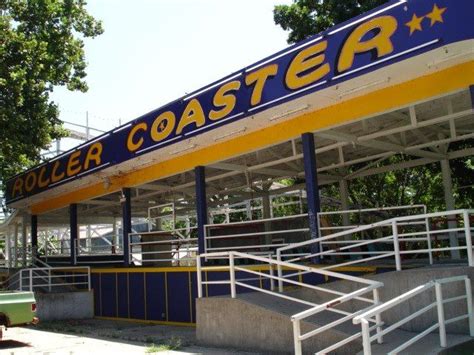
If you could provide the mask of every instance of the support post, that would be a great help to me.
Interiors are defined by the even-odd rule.
[[[22,266],[25,267],[27,266],[27,244],[28,240],[27,235],[27,217],[25,214],[22,219],[22,251],[21,256],[22,254]]]
[[[129,233],[130,235],[132,227],[131,212],[131,188],[122,188],[122,196],[121,200],[122,208],[122,218],[123,248],[124,266],[129,266],[130,262],[129,237]]]
[[[443,182],[444,193],[446,208],[446,210],[455,210],[455,203],[453,194],[452,183],[451,171],[450,167],[449,160],[445,159],[440,162],[441,166]],[[451,233],[449,233],[450,247],[458,247],[459,245],[456,231]],[[451,250],[451,259],[460,259],[460,250]],[[453,229],[457,228],[457,222],[448,219],[448,228]]]
[[[77,208],[77,204],[71,204],[69,207],[70,230],[70,264],[74,266],[76,265],[76,255],[77,249],[76,249],[78,237],[78,231]]]
[[[14,251],[13,255],[14,261],[14,267],[17,268],[19,267],[18,258],[19,254],[18,251],[18,247],[19,245],[18,240],[19,228],[17,223],[15,223],[14,226]]]
[[[197,216],[198,238],[198,250],[199,254],[204,254],[206,249],[205,240],[205,226],[208,222],[207,203],[206,191],[205,178],[205,168],[202,166],[198,166],[194,168],[195,172],[195,179],[196,201]]]
[[[439,332],[440,342],[440,346],[444,348],[445,347],[447,346],[446,331],[446,327],[444,310],[443,299],[442,291],[440,283],[436,282],[435,285],[435,290],[437,307],[438,319]]]
[[[312,133],[304,133],[302,137],[303,152],[306,186],[308,210],[309,226],[311,239],[315,239],[319,237],[319,234],[317,220],[317,215],[320,211],[319,185],[318,184],[316,160],[314,136]],[[311,251],[312,254],[320,252],[320,244],[312,244]],[[318,256],[312,259],[312,263],[320,263],[320,257]]]
[[[31,215],[31,238],[32,254],[33,258],[38,257],[38,222],[37,215]]]

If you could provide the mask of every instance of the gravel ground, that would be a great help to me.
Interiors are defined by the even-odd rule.
[[[250,353],[227,349],[209,348],[202,347],[196,344],[195,328],[187,327],[169,326],[91,319],[92,320],[43,322],[35,326],[11,328],[4,332],[3,341],[0,342],[0,353],[13,355],[22,354],[75,354],[148,354],[152,353],[167,354],[174,354],[245,355]]]

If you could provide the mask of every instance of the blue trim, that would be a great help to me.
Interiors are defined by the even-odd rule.
[[[315,239],[319,237],[317,221],[317,214],[320,210],[319,186],[318,184],[316,160],[314,136],[312,133],[304,133],[302,136],[303,153],[307,195],[308,213],[310,233],[311,239]],[[319,244],[313,244],[310,252],[315,253],[319,252]],[[320,263],[320,256],[313,259],[314,263]]]
[[[205,183],[205,169],[203,166],[195,167],[195,175],[196,197],[196,210],[197,214],[198,236],[198,248],[199,254],[205,253],[205,233],[204,226],[208,223],[207,208],[206,188]]]
[[[123,255],[124,259],[123,262],[124,266],[129,266],[129,232],[130,234],[132,229],[131,212],[131,192],[130,188],[122,188],[122,199],[123,197],[122,206],[122,221],[123,243]]]
[[[72,265],[76,265],[75,261],[76,259],[76,250],[75,245],[78,238],[78,231],[77,210],[77,204],[72,204],[69,206],[70,228],[70,264]]]

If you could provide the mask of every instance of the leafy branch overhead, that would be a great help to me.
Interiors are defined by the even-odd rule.
[[[4,180],[23,169],[40,161],[40,150],[47,148],[51,141],[66,134],[58,118],[59,112],[58,106],[50,100],[49,96],[56,86],[66,86],[69,90],[85,92],[88,88],[84,79],[86,75],[86,65],[83,39],[87,37],[93,38],[103,33],[102,24],[87,13],[85,0],[2,0],[0,4],[1,18],[0,22],[1,40],[0,55],[1,59],[0,72],[1,103],[0,120],[0,179]]]

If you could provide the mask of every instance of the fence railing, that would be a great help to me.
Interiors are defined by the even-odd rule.
[[[277,251],[277,261],[285,260],[290,263],[308,261],[314,258],[320,257],[350,257],[349,261],[344,260],[325,267],[327,269],[356,264],[387,258],[393,258],[397,270],[402,270],[402,260],[414,255],[427,255],[429,264],[433,264],[435,257],[440,258],[450,252],[450,259],[459,259],[465,255],[469,266],[474,266],[472,242],[472,233],[474,229],[471,225],[471,220],[474,214],[474,210],[465,209],[393,218],[375,223],[347,230],[310,240],[281,247]],[[367,239],[352,240],[346,237],[362,231],[366,232]],[[316,252],[295,253],[291,250],[304,248],[308,249],[317,245],[320,249]],[[425,227],[421,231],[414,228],[421,225]],[[323,242],[331,246],[325,248]]]
[[[194,264],[195,256],[198,249],[198,237],[191,237],[197,230],[196,226],[189,228],[180,228],[168,231],[161,231],[139,232],[129,234],[129,262],[141,265],[149,263],[165,263],[179,266],[182,265],[189,265]]]
[[[232,298],[237,298],[237,286],[250,290],[264,293],[309,307],[309,309],[292,316],[294,334],[295,354],[302,354],[302,344],[304,340],[322,333],[352,319],[356,316],[379,304],[378,288],[382,287],[383,283],[376,281],[335,272],[276,260],[270,257],[264,257],[236,251],[230,252],[218,252],[201,254],[196,258],[197,272],[198,298],[203,298],[203,286],[211,285],[228,284],[230,288],[230,294]],[[284,268],[313,274],[356,283],[363,286],[349,293],[305,283],[274,274],[275,267]],[[322,293],[332,299],[322,304],[318,304],[299,298],[275,291],[275,282],[284,283]],[[322,312],[329,312],[336,313],[340,318],[304,334],[301,331],[300,322],[311,316]],[[229,279],[214,281],[203,280],[202,272],[217,270],[229,270]],[[268,273],[257,271],[248,267],[236,265],[235,259],[248,259],[268,267]],[[201,258],[214,258],[216,257],[225,258],[228,262],[228,266],[201,266]],[[339,307],[349,301],[360,301],[368,305],[355,312],[350,312]],[[363,335],[359,332],[323,350],[323,352],[331,351]],[[247,282],[263,279],[267,279],[271,282],[269,289],[263,287],[263,282],[258,286],[252,285]],[[380,332],[382,322],[378,316],[370,320],[375,328]],[[237,272],[250,275],[243,277],[238,277]],[[372,293],[372,298],[364,297],[368,293]]]
[[[34,291],[39,289],[51,291],[55,288],[78,287],[91,291],[91,284],[90,267],[37,267],[33,268],[23,269],[18,272],[18,290],[23,291]]]
[[[220,224],[208,224],[204,226],[205,232],[205,253],[212,253],[232,250],[240,251],[257,255],[268,255],[269,251],[273,254],[277,248],[288,245],[293,242],[309,239],[308,214],[300,214],[296,215],[255,220]]]
[[[437,322],[410,339],[404,342],[387,354],[397,354],[410,346],[427,335],[438,329],[439,333],[441,347],[447,347],[446,332],[446,325],[466,319],[468,319],[470,336],[474,336],[474,317],[473,310],[471,280],[465,275],[434,280],[413,289],[387,302],[381,304],[353,318],[353,324],[361,324],[364,355],[371,355],[372,351],[371,343],[375,340],[391,332],[418,317],[436,308],[438,317]],[[384,329],[374,335],[370,336],[371,328],[369,322],[373,317],[379,316],[384,312],[390,310],[396,306],[408,301],[418,295],[435,288],[435,301],[423,307]],[[456,282],[465,282],[465,295],[448,298],[443,298],[443,285]],[[449,319],[446,319],[445,305],[453,302],[465,300],[466,304],[467,312]]]

